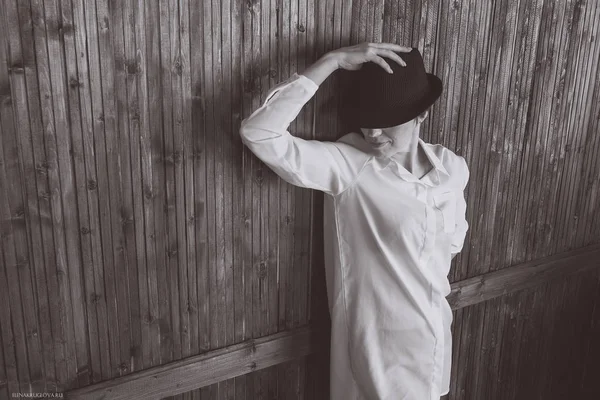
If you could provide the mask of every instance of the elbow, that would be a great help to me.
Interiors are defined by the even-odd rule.
[[[242,120],[242,121],[238,132],[242,140],[248,137],[248,130],[246,125],[247,119]]]

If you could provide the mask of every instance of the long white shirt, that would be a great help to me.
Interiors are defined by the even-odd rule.
[[[240,134],[245,145],[284,180],[294,185],[319,190],[327,194],[324,200],[324,220],[325,262],[328,302],[332,323],[331,336],[330,393],[333,400],[437,400],[449,391],[452,343],[451,333],[452,311],[446,299],[451,290],[447,276],[453,255],[461,251],[468,228],[464,192],[470,173],[464,158],[441,146],[418,140],[434,169],[419,179],[393,158],[382,159],[369,154],[370,146],[359,133],[350,132],[335,142],[307,140],[291,135],[287,128],[318,89],[317,83],[295,72],[291,77],[270,90],[264,103],[241,123]]]

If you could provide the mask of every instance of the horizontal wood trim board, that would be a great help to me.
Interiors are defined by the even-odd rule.
[[[446,297],[452,309],[459,309],[516,291],[536,286],[558,278],[562,278],[596,268],[600,267],[600,243],[524,263],[456,282],[451,285],[451,293]]]
[[[109,399],[113,400],[126,399],[158,399],[183,393],[221,381],[302,357],[316,351],[319,347],[316,343],[316,333],[308,325],[299,328],[255,339],[251,339],[237,344],[210,351],[201,355],[191,357],[120,377],[66,392],[64,396],[68,399]]]
[[[327,343],[318,340],[321,332],[305,326],[296,329],[250,340],[195,356],[71,391],[65,393],[65,397],[69,399],[158,399],[186,392],[218,382],[305,356],[318,351]],[[600,243],[582,248],[525,263],[454,283],[448,299],[452,309],[465,307],[516,291],[535,286],[557,278],[564,277],[600,267]]]

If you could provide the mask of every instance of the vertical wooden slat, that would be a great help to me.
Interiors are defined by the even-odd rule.
[[[232,159],[238,161],[233,163],[232,179],[233,213],[233,266],[232,270],[233,278],[232,286],[233,294],[233,328],[232,337],[235,344],[245,339],[245,313],[246,307],[244,291],[245,286],[244,281],[244,238],[243,234],[245,225],[244,204],[244,174],[242,160],[244,147],[241,141],[236,139],[243,115],[243,93],[244,87],[242,77],[242,71],[243,61],[242,57],[243,45],[243,3],[234,1],[231,5],[231,54],[232,103]],[[246,376],[234,377],[234,392],[232,397],[245,400]]]
[[[28,259],[34,259],[36,272],[35,276],[36,286],[42,290],[37,294],[41,312],[45,312],[40,321],[44,353],[47,388],[56,388],[59,382],[66,382],[65,371],[55,371],[57,361],[64,360],[64,342],[60,339],[63,329],[59,307],[61,303],[56,275],[56,256],[53,240],[53,216],[50,203],[51,194],[48,176],[49,162],[45,156],[44,132],[40,108],[41,92],[40,85],[44,85],[48,80],[39,80],[38,73],[47,73],[47,68],[43,63],[39,66],[34,52],[34,25],[38,26],[35,32],[39,32],[40,14],[36,13],[34,21],[30,4],[21,2],[17,5],[10,2],[6,12],[6,19],[12,35],[8,35],[8,62],[10,66],[10,82],[15,98],[16,135],[19,139],[20,154],[25,181],[27,185],[27,205],[23,211],[31,223],[31,243],[32,257],[26,257],[19,245],[27,242],[16,243],[14,263],[14,267],[25,266]],[[27,327],[19,304],[11,309],[14,316],[13,334],[4,338],[12,340],[16,351],[17,367],[21,389],[29,389],[30,374],[24,339]],[[25,275],[26,271],[18,271],[21,275],[10,280],[23,282],[19,287],[12,289],[11,298],[21,300],[20,293],[30,281]],[[30,305],[29,300],[25,299],[25,306]],[[34,311],[30,309],[26,313]]]
[[[490,103],[490,112],[493,116],[493,125],[490,130],[493,134],[492,155],[499,160],[495,171],[493,188],[491,192],[494,200],[498,198],[498,203],[494,202],[493,209],[487,214],[495,214],[494,225],[494,234],[489,242],[491,256],[488,260],[493,263],[493,269],[499,269],[504,260],[506,252],[505,247],[495,246],[501,238],[501,234],[504,230],[504,226],[511,208],[506,206],[506,199],[510,197],[511,190],[513,186],[510,180],[516,163],[513,156],[513,149],[515,148],[514,129],[508,130],[509,123],[515,118],[510,115],[520,103],[517,98],[516,102],[511,94],[522,78],[522,69],[519,49],[522,38],[527,38],[527,25],[530,21],[531,14],[525,8],[528,2],[519,2],[510,9],[507,20],[509,34],[504,34],[501,46],[502,50],[501,56],[495,58],[493,82],[498,82],[500,94],[493,97],[495,101]],[[503,48],[507,49],[506,54]]]
[[[585,187],[585,182],[582,178],[585,172],[585,158],[582,153],[582,142],[586,137],[586,132],[582,127],[583,123],[589,121],[590,117],[588,111],[591,105],[590,95],[594,87],[588,83],[595,81],[598,69],[598,52],[592,38],[597,35],[598,23],[593,23],[597,20],[596,10],[593,4],[579,3],[579,7],[583,8],[582,13],[584,14],[577,28],[582,30],[578,47],[578,63],[581,67],[572,74],[571,83],[573,100],[570,104],[568,115],[568,124],[567,131],[575,133],[571,143],[566,146],[565,164],[571,166],[568,173],[564,179],[565,188],[563,193],[581,193],[576,189]],[[561,248],[573,249],[579,245],[573,241],[579,229],[579,215],[574,212],[574,205],[581,196],[563,195],[566,204],[564,209],[566,221],[569,221],[568,227],[561,231],[561,235],[563,242]]]
[[[198,309],[197,318],[194,322],[197,332],[199,352],[203,352],[211,348],[210,338],[209,279],[208,226],[207,159],[206,122],[208,94],[207,82],[205,78],[206,68],[204,61],[204,51],[207,46],[204,21],[205,17],[204,3],[191,2],[189,15],[190,37],[190,66],[192,93],[192,100],[191,104],[193,144],[195,152],[193,168],[194,172],[194,207],[196,240],[197,260],[194,266],[197,270],[196,281],[192,282],[196,288]],[[198,399],[210,392],[211,388],[207,386],[199,391]]]
[[[473,114],[469,126],[469,131],[474,132],[472,156],[469,160],[468,166],[470,171],[467,199],[467,211],[472,217],[469,221],[468,241],[464,245],[477,250],[468,252],[461,260],[466,260],[464,269],[457,276],[461,279],[479,274],[476,269],[480,264],[479,244],[482,237],[482,215],[480,203],[483,197],[481,193],[483,187],[476,182],[484,182],[482,177],[486,160],[482,148],[486,142],[482,115],[484,115],[485,93],[488,78],[487,69],[489,46],[489,39],[482,33],[491,31],[492,15],[493,10],[491,6],[485,8],[479,15],[478,23],[477,50],[475,74],[472,79],[478,84],[474,86],[474,92],[471,105]],[[436,49],[436,59],[440,57]]]
[[[82,132],[87,121],[86,108],[82,103],[89,99],[89,91],[82,86],[88,86],[86,76],[87,66],[81,61],[85,59],[85,33],[82,10],[79,4],[61,3],[61,15],[68,82],[67,90],[68,94],[71,141],[68,157],[72,159],[65,162],[73,162],[73,179],[70,198],[66,201],[67,207],[66,216],[73,216],[69,206],[77,205],[77,219],[67,231],[70,235],[77,234],[77,239],[70,239],[71,243],[76,240],[79,250],[75,249],[73,244],[68,245],[69,251],[81,256],[81,261],[71,264],[72,270],[76,277],[70,288],[74,291],[75,323],[77,369],[76,374],[77,381],[72,383],[72,387],[84,386],[90,383],[93,369],[100,370],[98,347],[97,315],[94,307],[89,301],[94,285],[91,267],[93,265],[91,243],[89,232],[89,215],[86,188],[85,162],[84,158],[85,154]]]
[[[204,46],[203,50],[204,60],[203,78],[205,83],[206,105],[204,132],[206,157],[206,204],[207,226],[207,274],[205,300],[208,304],[208,317],[209,343],[211,348],[219,347],[219,328],[217,324],[218,300],[216,253],[217,248],[216,235],[215,173],[216,143],[217,132],[215,132],[214,111],[215,86],[214,82],[216,78],[214,62],[215,45],[214,30],[216,21],[213,17],[213,9],[214,5],[207,1],[203,3],[202,25],[204,29],[203,34]],[[201,392],[204,398],[205,392],[210,399],[215,398],[218,394],[218,383]]]
[[[254,312],[252,292],[253,286],[253,255],[252,236],[254,216],[252,212],[252,154],[247,147],[243,145],[241,161],[243,173],[243,217],[244,221],[243,240],[243,251],[241,267],[243,275],[245,314],[243,334],[244,338],[254,337],[254,327],[253,320]],[[242,73],[243,91],[242,106],[243,118],[249,116],[255,108],[252,99],[253,84],[252,71],[252,28],[254,9],[251,3],[246,3],[243,14],[243,32]],[[247,394],[253,394],[254,378],[249,376],[243,381],[237,381],[241,384],[246,384],[243,393],[244,398],[248,398]]]
[[[527,219],[527,227],[523,233],[528,244],[524,250],[530,259],[536,257],[535,248],[536,239],[535,234],[535,223],[539,220],[541,211],[548,209],[554,209],[554,201],[557,191],[558,163],[556,152],[560,150],[561,140],[567,133],[556,127],[560,124],[560,107],[562,103],[564,84],[564,76],[568,59],[564,53],[568,52],[571,35],[568,21],[566,24],[566,19],[572,18],[573,7],[563,3],[557,3],[558,11],[557,23],[560,28],[556,30],[556,40],[553,47],[557,50],[553,56],[556,60],[553,70],[556,74],[548,87],[554,87],[556,91],[546,107],[540,109],[548,119],[547,129],[556,133],[552,135],[545,135],[546,129],[538,130],[534,149],[536,162],[531,176],[538,176],[543,172],[544,176],[551,179],[538,179],[535,184],[530,186],[532,189],[527,207],[528,211],[525,215]],[[538,101],[544,104],[544,98],[548,98],[546,90],[541,86],[541,93],[542,99]],[[555,219],[554,213],[549,213],[545,215]],[[544,165],[547,156],[549,165]],[[542,187],[536,186],[539,181]],[[553,223],[549,225],[555,227]]]
[[[586,359],[588,338],[592,338],[591,330],[593,325],[593,309],[596,297],[598,297],[597,285],[598,281],[598,271],[588,271],[576,277],[579,284],[578,287],[573,287],[571,294],[572,304],[568,314],[571,319],[567,324],[569,329],[566,336],[566,348],[572,347],[572,351],[566,351],[568,357],[565,364],[576,368],[572,368],[567,371],[568,381],[567,387],[569,391],[577,393],[581,390],[580,385],[581,377],[584,375],[586,363],[581,361]],[[573,340],[573,338],[583,338],[579,340]]]
[[[148,276],[148,291],[149,313],[145,320],[149,327],[150,348],[148,353],[150,365],[159,364],[161,359],[161,313],[166,302],[164,290],[165,284],[165,263],[166,257],[164,243],[165,230],[163,217],[165,200],[162,187],[164,179],[163,146],[161,103],[162,92],[160,86],[160,24],[158,8],[146,2],[138,2],[139,10],[143,12],[140,17],[139,22],[144,21],[145,53],[145,62],[147,73],[141,87],[147,91],[147,99],[144,103],[145,109],[143,121],[147,123],[148,134],[142,142],[142,157],[143,171],[146,178],[144,183],[146,244]]]
[[[186,149],[184,145],[184,134],[182,130],[183,120],[183,110],[185,103],[185,90],[182,86],[182,75],[186,74],[181,55],[181,40],[180,13],[179,2],[172,2],[169,9],[170,19],[171,60],[170,71],[172,77],[173,115],[173,152],[171,161],[174,167],[174,209],[173,216],[176,224],[175,239],[172,250],[176,255],[174,259],[177,272],[174,276],[176,280],[176,288],[178,296],[177,301],[173,303],[173,326],[176,351],[173,358],[179,359],[185,354],[184,347],[189,346],[189,320],[187,312],[187,271],[183,266],[187,265],[186,236],[185,190],[184,183],[184,161]]]
[[[24,146],[19,146],[18,137],[10,132],[17,131],[10,107],[14,101],[10,91],[9,80],[9,71],[3,67],[9,65],[6,58],[6,42],[0,38],[0,118],[0,220],[4,222],[0,226],[1,241],[0,246],[0,305],[0,339],[1,349],[0,386],[0,393],[9,397],[8,393],[19,391],[20,381],[26,381],[29,375],[26,350],[23,345],[23,320],[21,306],[18,301],[21,287],[27,285],[9,285],[9,282],[19,281],[19,265],[17,248],[19,240],[23,243],[28,242],[24,239],[25,217],[22,189],[19,185],[19,155]],[[41,354],[34,353],[34,343],[30,342],[30,353],[33,359],[41,364]],[[0,21],[6,21],[4,10],[0,10]],[[42,365],[37,365],[38,374],[42,374]],[[36,374],[35,369],[32,374]]]
[[[123,363],[127,359],[127,371],[133,371],[143,369],[144,364],[142,356],[142,319],[147,313],[147,300],[140,297],[139,281],[146,281],[145,265],[141,265],[145,260],[141,258],[142,263],[138,263],[137,255],[142,253],[139,248],[143,242],[143,232],[138,231],[135,220],[143,221],[143,217],[138,205],[142,203],[142,195],[141,186],[133,183],[139,183],[141,179],[140,156],[138,143],[140,139],[140,122],[142,111],[139,101],[138,92],[138,76],[144,67],[136,50],[141,45],[136,39],[135,25],[138,12],[133,2],[128,1],[123,4],[122,15],[123,42],[117,43],[116,48],[123,46],[122,62],[121,66],[117,65],[116,79],[124,79],[123,88],[127,91],[118,107],[119,112],[125,107],[126,115],[119,117],[121,134],[119,147],[121,163],[120,162],[121,189],[123,196],[123,204],[121,212],[121,219],[123,226],[126,253],[127,277],[127,302],[129,310],[130,344],[121,350]],[[146,292],[142,290],[142,297]]]
[[[514,232],[520,221],[516,218],[518,207],[508,207],[509,204],[516,204],[519,199],[519,195],[525,188],[520,183],[523,170],[524,156],[523,148],[525,139],[528,134],[527,117],[531,112],[533,106],[530,100],[532,96],[535,72],[539,66],[537,59],[537,51],[540,35],[541,17],[543,0],[539,0],[535,2],[523,2],[525,9],[519,12],[522,22],[525,26],[523,35],[520,41],[518,63],[516,67],[517,80],[509,98],[509,108],[505,132],[514,132],[514,142],[509,150],[513,155],[510,174],[506,177],[511,184],[506,183],[509,193],[507,202],[504,207],[508,208],[502,230],[503,234],[496,248],[505,249],[499,253],[503,263],[511,265],[519,262],[513,258],[515,246],[519,244],[514,242]]]
[[[68,348],[67,361],[69,365],[69,387],[76,387],[80,384],[76,377],[80,370],[85,374],[88,370],[87,337],[82,290],[82,262],[79,250],[81,246],[79,232],[79,221],[78,214],[71,211],[71,205],[76,204],[75,175],[72,164],[73,159],[71,122],[73,114],[77,115],[73,120],[78,121],[80,110],[78,106],[70,107],[75,104],[70,96],[69,83],[71,74],[77,72],[70,69],[75,65],[74,34],[71,5],[67,3],[59,5],[55,3],[45,3],[47,26],[48,47],[50,59],[53,100],[54,117],[57,140],[57,154],[61,192],[62,211],[64,223],[66,255],[63,279],[68,279],[69,283],[64,294],[67,322],[71,317],[68,310],[72,310],[72,326],[66,336],[67,341],[74,341]]]
[[[488,303],[475,308],[470,308],[463,313],[461,324],[466,324],[463,328],[461,345],[457,346],[459,351],[466,352],[466,363],[471,366],[472,374],[466,374],[461,383],[463,386],[454,391],[458,397],[475,396],[479,394],[479,384],[481,377],[481,370],[475,367],[484,356],[483,351],[477,351],[484,342],[484,332],[488,331],[486,318]],[[482,148],[486,142],[476,133],[474,152],[478,156],[469,164],[470,174],[470,182],[478,182],[483,181],[481,177],[484,171],[485,159]],[[475,119],[475,132],[482,132],[482,123],[486,98],[487,72],[478,77],[479,84],[477,90],[476,115],[481,116]],[[480,236],[481,222],[481,216],[479,211],[475,220],[471,220],[469,228],[470,232],[470,246],[477,248]],[[489,41],[487,37],[481,35],[481,48],[478,59],[479,71],[487,71]],[[479,32],[491,32],[494,20],[493,10],[491,6],[486,9],[487,13],[482,13]],[[470,268],[478,268],[480,257],[479,251],[469,254],[466,270],[462,275],[478,273],[475,271],[469,271]],[[484,197],[480,192],[474,195],[472,191],[468,198],[467,208],[473,210],[479,210],[478,205],[479,200]],[[467,340],[469,333],[473,335],[475,347],[464,348],[462,344]],[[442,57],[436,49],[436,60]],[[443,32],[439,30],[438,37],[442,37]],[[477,186],[471,183],[470,188]],[[440,16],[445,14],[440,10]]]
[[[98,53],[97,75],[99,86],[95,91],[99,96],[97,106],[100,113],[98,123],[99,133],[103,131],[103,140],[96,140],[98,182],[98,190],[101,197],[100,208],[104,273],[104,280],[106,300],[108,311],[108,318],[105,323],[109,325],[109,349],[111,356],[111,377],[123,373],[121,365],[121,340],[123,325],[128,320],[126,302],[123,296],[124,290],[121,285],[125,278],[123,272],[124,259],[122,254],[123,232],[118,220],[118,211],[121,204],[119,185],[118,144],[117,140],[118,132],[115,99],[115,63],[112,37],[113,30],[117,29],[114,13],[107,2],[98,0],[96,4],[96,21],[98,29]]]
[[[115,359],[117,355],[115,338],[117,334],[115,321],[114,308],[108,308],[110,300],[115,298],[114,291],[110,292],[111,284],[105,290],[105,267],[109,268],[111,256],[107,253],[110,246],[109,229],[107,229],[109,200],[105,197],[107,193],[105,144],[100,139],[105,136],[104,125],[105,115],[103,109],[98,40],[88,40],[89,86],[89,95],[91,106],[88,116],[88,128],[84,131],[87,136],[83,138],[89,148],[88,153],[90,161],[87,180],[88,198],[90,202],[90,229],[93,233],[94,263],[94,292],[89,300],[96,305],[98,312],[98,326],[104,328],[100,335],[99,346],[102,370],[98,372],[94,379],[107,379],[113,376],[117,363]],[[98,24],[95,4],[85,4],[85,11],[86,38],[97,38],[99,29],[104,31],[109,28],[108,17],[102,18]],[[109,280],[111,275],[107,274]]]
[[[600,333],[600,272],[597,271],[595,278],[590,284],[594,295],[590,302],[592,308],[590,322],[590,330],[585,341],[584,346],[583,371],[580,380],[580,386],[583,391],[587,393],[593,393],[600,390],[600,383],[597,378],[600,371],[600,366],[597,362],[597,356],[600,355],[600,342],[596,339]]]
[[[531,306],[526,308],[526,314],[522,317],[525,319],[521,333],[520,340],[520,345],[521,351],[518,365],[514,371],[533,371],[539,368],[538,356],[540,347],[540,338],[537,334],[541,326],[541,319],[543,315],[540,306],[546,297],[548,285],[543,285],[532,291],[532,295]],[[514,394],[518,390],[519,395],[529,398],[535,396],[535,393],[532,380],[523,373],[519,373],[515,382],[515,387],[511,389]],[[511,394],[506,395],[511,396]]]
[[[130,312],[133,308],[130,302],[129,268],[134,268],[129,262],[130,251],[135,249],[127,240],[127,222],[129,218],[130,210],[127,205],[130,192],[131,181],[128,169],[129,163],[128,138],[133,134],[129,129],[129,112],[136,112],[131,108],[128,96],[131,86],[127,75],[135,70],[135,62],[132,67],[126,54],[125,41],[130,45],[135,45],[130,39],[126,41],[126,27],[128,19],[128,12],[121,4],[114,7],[109,5],[113,23],[113,34],[115,62],[114,66],[115,98],[110,100],[116,101],[116,123],[118,163],[118,187],[117,191],[120,195],[119,205],[113,213],[118,215],[119,226],[115,229],[123,229],[124,236],[117,249],[119,253],[119,261],[115,265],[116,270],[117,302],[119,309],[119,337],[124,337],[124,343],[120,343],[119,365],[118,374],[127,373],[130,369],[130,349],[131,345]]]
[[[596,68],[595,73],[590,73],[594,78],[595,83],[591,89],[586,105],[586,114],[587,119],[582,128],[585,132],[586,139],[582,146],[585,169],[583,173],[582,186],[578,194],[578,203],[575,211],[580,218],[575,241],[584,245],[590,244],[592,239],[589,235],[589,228],[595,220],[592,218],[586,218],[582,215],[596,215],[593,213],[589,213],[588,205],[597,204],[592,193],[594,185],[594,178],[599,176],[596,162],[599,157],[594,157],[594,151],[597,147],[600,136],[592,134],[597,131],[597,125],[598,118],[595,117],[600,113],[598,97],[600,94],[600,79],[596,79],[600,74],[597,68],[600,55],[600,45],[598,41],[594,40],[592,64],[592,68]],[[597,38],[598,30],[600,23],[600,3],[595,2],[595,9],[594,28],[592,36]]]
[[[176,71],[178,62],[177,58],[178,36],[177,31],[174,27],[177,19],[177,10],[176,3],[161,3],[161,61],[164,72],[162,76],[163,90],[163,113],[165,117],[163,125],[164,129],[165,145],[164,149],[166,202],[165,207],[165,216],[167,228],[167,261],[168,301],[164,316],[165,336],[166,342],[164,361],[179,359],[181,355],[181,328],[179,298],[179,270],[178,205],[178,186],[179,138],[177,122],[178,94],[176,89],[177,83]]]
[[[72,13],[73,31],[75,35],[72,59],[76,71],[70,72],[69,85],[70,89],[69,98],[72,103],[71,123],[72,135],[72,156],[74,160],[77,206],[79,217],[79,227],[84,286],[86,325],[87,345],[89,353],[88,365],[83,365],[77,372],[80,385],[100,380],[103,373],[108,367],[108,354],[100,354],[100,342],[107,339],[107,328],[105,324],[98,325],[99,314],[97,306],[102,294],[97,288],[99,274],[93,266],[101,264],[100,232],[97,228],[98,216],[98,199],[96,190],[90,190],[97,182],[95,166],[93,135],[91,80],[88,62],[86,16],[82,2],[74,1]],[[78,351],[78,357],[86,356]]]
[[[4,355],[4,345],[0,346],[0,395],[4,398],[9,398],[9,383],[7,377],[7,371],[6,365],[8,365],[7,359]],[[0,343],[4,344],[2,339],[2,331],[0,328]],[[4,262],[4,258],[0,258],[0,261]],[[14,354],[13,357],[9,357],[8,359],[14,359]],[[1,253],[0,256],[4,256]],[[11,386],[13,383],[10,383]]]
[[[560,232],[564,229],[569,229],[570,221],[566,221],[565,211],[569,201],[568,197],[564,197],[564,187],[572,164],[566,160],[571,159],[567,154],[570,150],[571,144],[577,133],[569,129],[569,111],[572,107],[573,98],[572,83],[572,76],[581,75],[582,62],[579,58],[581,34],[580,30],[585,20],[585,14],[582,9],[580,1],[575,1],[570,12],[567,28],[569,34],[565,52],[565,71],[561,76],[558,95],[560,102],[555,114],[558,120],[558,130],[562,133],[557,152],[557,168],[560,172],[555,176],[556,182],[556,203],[550,206],[551,214],[555,216],[553,225],[558,233],[554,235],[553,248],[565,248]],[[586,59],[590,57],[588,53]]]
[[[80,386],[244,340],[306,324],[328,324],[322,260],[322,193],[294,187],[280,179],[239,141],[239,122],[261,105],[269,88],[308,66],[330,50],[364,41],[391,41],[420,48],[427,69],[444,78],[444,92],[420,131],[426,141],[442,144],[467,159],[471,174],[467,196],[468,233],[463,251],[454,261],[453,281],[597,241],[600,234],[598,136],[598,77],[600,5],[593,2],[547,0],[479,3],[467,0],[438,2],[369,0],[212,2],[6,1],[0,15],[4,20],[0,76],[1,180],[3,201],[2,270],[5,281],[19,281],[19,285],[4,285],[9,295],[1,327],[0,390],[60,389]],[[591,359],[567,369],[587,348],[596,351],[590,338],[599,328],[587,319],[596,312],[591,280],[570,280],[563,286],[551,285],[454,312],[452,394],[455,398],[554,395],[576,392],[580,384],[593,391]],[[181,397],[226,398],[326,398],[329,357],[325,352],[222,382]],[[335,140],[343,134],[341,72],[330,75],[288,130],[304,139]],[[575,337],[582,338],[571,354],[555,348]],[[538,371],[526,381],[516,371]]]
[[[522,237],[524,231],[529,232],[531,224],[530,217],[532,212],[531,205],[527,200],[531,194],[535,194],[538,189],[532,189],[542,182],[530,179],[533,175],[532,171],[535,167],[535,161],[539,161],[539,156],[535,158],[536,146],[539,136],[548,122],[547,104],[550,100],[550,96],[545,96],[547,88],[551,85],[551,80],[554,69],[549,60],[554,56],[545,53],[554,46],[556,31],[552,32],[551,28],[556,26],[562,20],[558,14],[559,10],[555,10],[554,3],[544,2],[542,12],[539,37],[536,53],[536,65],[533,72],[531,93],[528,100],[530,104],[524,128],[524,142],[521,149],[524,155],[517,185],[519,189],[517,195],[515,216],[508,232],[509,258],[513,262],[520,262],[528,259],[525,252],[528,241]],[[524,229],[517,229],[519,222]],[[515,235],[521,235],[518,239]]]
[[[192,70],[190,48],[190,23],[189,18],[190,12],[188,0],[180,0],[178,17],[180,21],[180,60],[182,68],[181,80],[182,90],[182,125],[183,141],[182,145],[183,157],[184,192],[185,216],[184,234],[186,239],[186,248],[182,251],[186,253],[187,266],[186,270],[187,274],[187,282],[182,282],[183,285],[187,285],[187,298],[183,298],[184,306],[184,311],[186,315],[186,340],[182,345],[183,356],[198,354],[198,336],[197,313],[198,301],[196,288],[197,274],[196,267],[197,263],[196,258],[195,220],[198,216],[196,208],[195,187],[195,174],[194,163],[197,156],[197,151],[194,145],[197,132],[192,129],[192,112],[193,90],[191,82]]]
[[[69,243],[72,251],[68,254],[65,232],[63,209],[63,195],[69,196],[68,191],[72,185],[69,158],[65,153],[68,147],[68,139],[69,132],[66,123],[62,63],[62,52],[58,43],[58,30],[51,25],[57,26],[56,6],[50,3],[39,3],[32,1],[32,12],[38,16],[38,24],[34,23],[34,43],[36,47],[36,61],[38,65],[38,81],[40,85],[40,96],[42,123],[44,125],[43,138],[49,190],[46,195],[51,209],[53,240],[50,245],[54,245],[56,268],[49,276],[57,280],[58,290],[57,294],[59,306],[58,314],[62,331],[60,339],[64,351],[57,359],[58,367],[61,371],[58,382],[61,387],[69,386],[68,378],[76,373],[75,347],[71,297],[68,280],[70,267],[77,268],[78,260],[73,252],[76,242]],[[34,323],[30,313],[34,311],[29,293],[25,293],[21,300],[24,304],[27,331]],[[65,217],[71,226],[75,215],[71,212],[71,217]],[[67,142],[59,145],[65,138]],[[25,282],[23,275],[20,281]],[[67,137],[60,137],[63,133]]]

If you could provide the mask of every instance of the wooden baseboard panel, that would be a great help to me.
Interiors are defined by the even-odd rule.
[[[124,399],[160,399],[189,391],[251,372],[305,356],[315,351],[317,338],[314,331],[307,325],[296,329],[250,340],[203,354],[159,366],[125,376],[66,392],[64,396],[68,399],[109,399],[113,400]]]
[[[64,397],[72,399],[158,399],[189,391],[264,368],[306,356],[326,347],[321,332],[313,329],[309,325],[296,329],[271,335],[258,339],[254,339],[203,354],[138,372],[122,377],[66,392]],[[521,264],[454,283],[448,299],[452,309],[465,307],[516,291],[542,284],[548,281],[600,267],[600,243],[553,256]]]
[[[520,264],[457,282],[451,285],[451,293],[446,297],[452,309],[458,309],[478,303],[513,292],[536,286],[552,280],[565,277],[600,267],[600,243]]]

